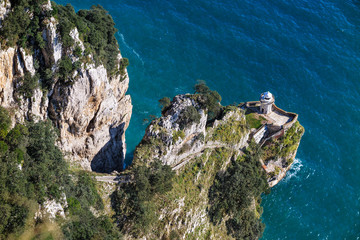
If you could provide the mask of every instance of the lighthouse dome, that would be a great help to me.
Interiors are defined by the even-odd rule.
[[[262,93],[260,99],[261,102],[272,102],[274,99],[273,94],[271,92],[267,91],[267,92]]]

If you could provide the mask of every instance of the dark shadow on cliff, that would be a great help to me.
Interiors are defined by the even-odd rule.
[[[124,144],[122,140],[122,136],[124,133],[125,122],[116,127],[110,127],[109,132],[111,138],[97,154],[96,154],[91,162],[91,167],[92,171],[104,173],[110,173],[115,170],[119,171],[123,170],[124,157],[123,150]]]

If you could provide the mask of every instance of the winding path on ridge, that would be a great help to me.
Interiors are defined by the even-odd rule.
[[[200,156],[203,152],[204,150],[209,149],[223,148],[235,150],[234,149],[234,148],[228,146],[230,145],[216,143],[212,143],[203,147],[201,150],[193,154],[188,156],[181,160],[181,162],[176,165],[171,169],[175,171],[176,171],[185,165],[190,161],[196,157]],[[117,183],[127,183],[131,181],[132,181],[129,176],[130,175],[108,175],[104,176],[96,176],[95,179],[100,182]],[[241,155],[243,154],[243,150],[239,149]],[[245,148],[248,145],[246,144]]]

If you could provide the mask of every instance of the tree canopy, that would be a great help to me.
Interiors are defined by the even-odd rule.
[[[119,227],[123,232],[131,228],[131,233],[136,237],[148,231],[151,227],[154,224],[158,221],[158,217],[155,211],[155,206],[152,200],[157,195],[162,195],[171,190],[172,188],[172,180],[175,175],[170,166],[162,164],[159,159],[150,164],[150,167],[139,165],[134,167],[132,171],[134,175],[134,181],[123,185],[113,193],[112,198],[113,209],[116,211],[116,217]]]
[[[68,207],[67,211],[69,215],[61,227],[65,239],[118,239],[122,236],[107,216],[95,216],[90,210],[91,206],[98,211],[104,208],[102,200],[97,191],[94,179],[86,172],[71,173],[60,150],[55,144],[57,134],[50,121],[34,123],[18,124],[10,130],[11,122],[8,111],[0,107],[0,130],[1,134],[0,145],[0,210],[1,214],[0,223],[0,239],[7,239],[10,235],[17,238],[30,227],[25,224],[35,220],[35,212],[40,204],[47,200],[63,201],[62,196],[66,194]],[[42,222],[34,222],[35,229]]]
[[[231,165],[224,173],[222,172],[218,173],[212,186],[209,191],[209,201],[211,206],[209,209],[209,215],[212,223],[215,225],[219,224],[225,216],[231,216],[226,222],[228,233],[237,239],[257,239],[261,236],[265,226],[255,214],[257,201],[260,201],[260,194],[268,190],[268,185],[266,179],[266,174],[262,169],[258,160],[259,156],[258,150],[254,149],[251,151],[247,151],[247,154],[238,160],[232,160]]]
[[[204,109],[205,107],[208,111],[208,121],[212,121],[216,119],[221,113],[221,108],[222,110],[220,103],[222,99],[220,95],[217,91],[213,90],[212,90],[207,86],[205,81],[201,80],[198,80],[198,83],[194,86],[195,92],[195,96],[197,100]]]

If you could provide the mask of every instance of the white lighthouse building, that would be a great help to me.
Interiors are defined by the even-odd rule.
[[[264,114],[268,114],[272,112],[272,105],[275,101],[275,99],[273,95],[268,91],[263,93],[262,93],[260,97],[260,104],[261,102],[260,109],[260,113]]]

